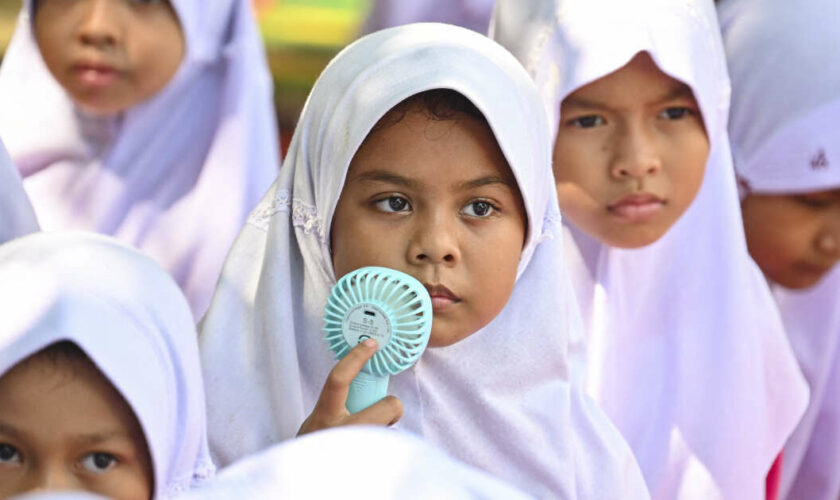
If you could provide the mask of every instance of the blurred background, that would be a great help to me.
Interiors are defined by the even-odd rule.
[[[275,103],[283,140],[288,141],[309,90],[322,69],[339,50],[359,36],[371,6],[371,0],[250,0],[254,5],[257,18],[266,46],[269,62],[275,83]],[[0,53],[4,52],[13,33],[22,0],[0,0]]]
[[[290,140],[295,124],[308,92],[323,68],[337,52],[362,34],[391,26],[419,21],[438,21],[461,25],[483,33],[488,25],[494,0],[241,0],[252,2],[265,45],[269,63],[275,81],[275,105],[283,142]],[[4,51],[13,32],[22,0],[0,0],[0,55]]]

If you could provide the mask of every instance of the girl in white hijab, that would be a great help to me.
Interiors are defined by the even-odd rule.
[[[165,499],[202,481],[214,472],[207,445],[204,399],[195,329],[188,305],[174,281],[148,257],[105,236],[75,233],[38,233],[20,238],[0,247],[0,303],[4,304],[0,324],[0,496],[6,497],[32,490],[85,490],[118,499]]]
[[[840,256],[840,69],[836,63],[840,48],[840,4],[833,0],[810,0],[803,2],[728,0],[718,6],[733,88],[730,127],[736,171],[741,181],[744,224],[749,251],[771,282],[785,323],[786,331],[812,392],[809,408],[784,450],[781,491],[785,498],[834,499],[840,497],[840,407],[836,395],[840,385],[840,274],[836,265]]]
[[[1,140],[0,143],[0,244],[12,239],[39,230],[35,215],[30,202],[23,189],[21,179]]]
[[[305,106],[281,174],[236,241],[200,333],[214,455],[223,464],[295,436],[309,414],[303,430],[359,421],[386,423],[399,418],[399,403],[389,397],[359,414],[347,415],[342,397],[337,405],[324,405],[330,390],[321,390],[335,363],[321,330],[327,295],[339,276],[360,265],[383,265],[408,272],[429,286],[435,306],[430,346],[414,368],[391,378],[391,393],[400,399],[404,415],[395,427],[420,436],[459,459],[539,496],[570,498],[646,497],[640,476],[626,446],[603,415],[569,380],[567,344],[581,326],[560,250],[559,217],[551,181],[549,132],[535,87],[517,61],[493,41],[465,29],[441,24],[417,24],[386,30],[364,37],[342,51],[320,75]],[[410,107],[391,109],[410,97],[430,91],[459,97],[463,111],[445,107],[442,119],[418,97]],[[368,234],[372,220],[389,228],[385,234]],[[507,236],[488,242],[485,231],[494,234],[503,225]],[[405,224],[426,223],[407,235]],[[324,407],[337,409],[324,422]],[[362,344],[350,353],[374,351]]]
[[[244,220],[274,179],[279,164],[270,79],[261,42],[245,0],[179,0],[144,2],[104,0],[25,0],[16,30],[0,71],[0,133],[20,171],[43,230],[82,229],[112,235],[143,250],[174,276],[186,295],[197,319],[206,309],[226,254]]]
[[[523,62],[539,86],[556,138],[554,164],[567,238],[565,250],[586,327],[586,387],[622,432],[636,454],[653,498],[764,498],[766,474],[805,408],[808,393],[793,357],[767,285],[746,251],[726,130],[729,84],[712,0],[530,0],[498,1],[491,33]]]

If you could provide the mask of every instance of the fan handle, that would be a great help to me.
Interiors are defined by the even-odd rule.
[[[356,413],[372,405],[382,399],[386,396],[389,380],[389,375],[379,376],[370,374],[363,370],[354,378],[350,385],[348,396],[346,402],[346,407],[351,414]]]

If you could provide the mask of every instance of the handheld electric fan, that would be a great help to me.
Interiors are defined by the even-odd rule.
[[[374,338],[378,344],[377,351],[351,383],[346,405],[349,412],[355,413],[375,403],[386,396],[390,375],[398,374],[415,363],[427,346],[430,337],[433,313],[430,296],[424,286],[411,276],[391,269],[379,267],[363,267],[342,277],[333,288],[326,304],[323,329],[330,348],[336,355],[336,359],[341,359],[355,346],[368,338]]]

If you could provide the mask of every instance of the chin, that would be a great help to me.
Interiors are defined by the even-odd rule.
[[[640,227],[625,227],[618,231],[606,232],[595,236],[602,243],[610,247],[626,249],[635,249],[644,247],[653,244],[666,234],[668,230]]]
[[[796,273],[787,274],[776,277],[767,275],[771,281],[785,288],[793,290],[800,290],[812,287],[819,283],[828,272],[817,275],[803,275]]]
[[[463,340],[471,335],[474,331],[456,331],[451,328],[443,327],[435,328],[433,320],[433,325],[428,345],[429,348],[447,347],[455,344]]]

